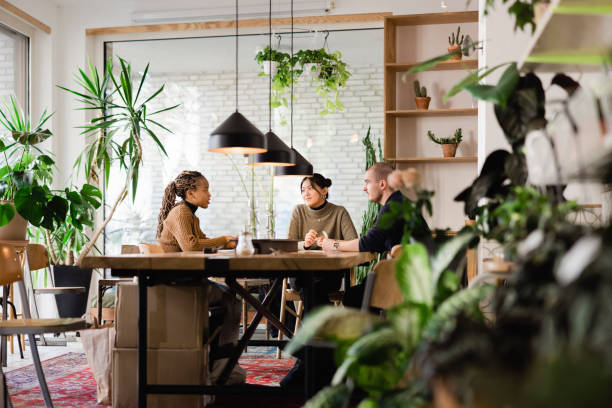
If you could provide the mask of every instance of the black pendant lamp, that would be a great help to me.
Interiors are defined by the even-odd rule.
[[[267,148],[267,152],[263,153],[259,153],[249,156],[249,165],[262,166],[294,166],[295,156],[293,150],[288,147],[272,130],[271,126],[272,122],[271,92],[272,74],[270,71],[269,78],[269,129],[265,136]],[[270,0],[269,3],[269,42],[270,62],[272,58],[272,38],[271,27],[272,18],[271,11],[272,1]]]
[[[293,146],[293,95],[294,91],[293,68],[293,63],[291,66],[291,114],[290,118],[291,128],[291,150],[294,152],[295,156],[294,166],[278,167],[275,168],[275,176],[293,176],[308,177],[313,175],[313,165],[301,155]],[[291,0],[291,60],[293,60],[293,1]]]
[[[236,0],[235,39],[235,99],[236,111],[232,114],[212,132],[209,138],[209,152],[232,154],[246,154],[263,153],[267,151],[266,140],[262,132],[258,129],[245,117],[238,110],[238,0]]]

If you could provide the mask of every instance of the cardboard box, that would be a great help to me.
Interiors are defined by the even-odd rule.
[[[181,349],[197,349],[203,346],[205,333],[208,333],[208,306],[206,294],[207,286],[178,286],[158,285],[148,288],[148,316],[147,323],[148,333],[147,344],[148,348]],[[138,306],[138,286],[133,283],[126,283],[117,285],[116,319],[116,333],[115,348],[137,348]]]
[[[208,382],[207,367],[207,360],[208,356],[205,349],[187,350],[177,350],[149,349],[147,364],[147,384],[169,384],[204,385]],[[116,349],[113,352],[112,403],[113,408],[137,408],[137,349]],[[203,408],[205,405],[204,401],[209,397],[201,395],[157,395],[153,394],[147,396],[147,407],[154,408],[178,407],[185,408]]]

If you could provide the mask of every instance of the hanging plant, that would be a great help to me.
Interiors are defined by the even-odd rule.
[[[339,50],[329,54],[324,48],[312,50],[301,50],[297,52],[296,56],[303,72],[315,73],[312,80],[317,83],[316,94],[325,99],[325,107],[320,113],[323,115],[343,110],[344,106],[338,98],[340,89],[346,85],[346,82],[351,75],[346,68],[346,63],[341,59],[342,55]]]
[[[266,46],[263,50],[261,50],[256,54],[255,59],[259,65],[262,72],[258,75],[262,76],[271,74],[275,76],[278,70],[278,66],[285,63],[288,63],[290,56],[289,54],[276,50],[270,48],[270,46]]]

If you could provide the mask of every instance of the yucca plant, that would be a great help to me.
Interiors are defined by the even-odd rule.
[[[77,169],[83,168],[88,181],[101,185],[100,174],[104,171],[103,184],[108,187],[111,166],[116,163],[125,175],[124,184],[101,225],[92,235],[91,240],[82,250],[77,260],[77,264],[91,251],[100,235],[112,218],[118,206],[127,196],[130,189],[134,200],[137,190],[139,174],[143,151],[142,142],[147,137],[153,140],[163,154],[167,155],[165,148],[151,126],[157,127],[171,133],[171,131],[151,117],[178,107],[176,105],[150,112],[147,105],[164,90],[164,84],[148,97],[141,96],[149,70],[148,63],[139,81],[135,82],[130,63],[119,57],[119,75],[113,73],[111,60],[106,66],[102,77],[90,63],[88,73],[81,69],[75,78],[80,90],[72,90],[64,87],[60,88],[74,94],[84,106],[78,109],[94,111],[97,115],[81,128],[81,133],[91,140],[75,163]]]
[[[287,346],[286,351],[291,354],[315,337],[335,343],[335,359],[339,366],[330,385],[322,390],[307,403],[306,407],[346,407],[355,384],[369,395],[361,403],[360,407],[395,406],[400,407],[421,406],[427,398],[426,385],[420,383],[413,358],[421,343],[429,341],[452,327],[456,316],[463,312],[477,320],[484,319],[477,305],[492,289],[486,286],[458,291],[459,279],[456,273],[448,269],[451,262],[476,236],[472,231],[464,231],[456,237],[442,245],[434,257],[430,259],[426,247],[420,243],[404,245],[402,254],[396,264],[395,274],[405,302],[386,312],[387,318],[382,318],[356,309],[324,307],[313,312],[304,322],[300,330]]]

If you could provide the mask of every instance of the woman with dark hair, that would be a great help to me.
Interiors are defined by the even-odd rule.
[[[352,240],[358,238],[357,232],[347,211],[344,207],[336,205],[327,201],[332,181],[316,172],[313,176],[302,179],[300,186],[304,204],[297,205],[292,214],[289,229],[288,238],[300,240],[298,248],[307,250],[321,249],[318,243],[324,238],[339,240]],[[317,361],[317,389],[329,383],[335,370],[332,349],[317,349],[314,356]],[[338,276],[332,276],[314,281],[313,292],[313,303],[311,307],[321,306],[329,303],[328,293],[336,291],[340,288],[342,277]],[[282,387],[299,387],[303,382],[304,368],[299,358],[293,368],[281,382]],[[299,291],[303,298],[302,289],[304,285],[299,279],[291,278],[289,282],[292,288]]]
[[[232,236],[223,236],[215,238],[207,238],[200,228],[199,220],[195,213],[198,208],[208,208],[211,196],[207,179],[198,171],[183,171],[165,189],[158,220],[157,239],[165,252],[200,251],[204,248],[212,248],[221,247],[232,248],[235,242]],[[177,197],[182,201],[176,202]]]
[[[223,236],[209,239],[200,228],[199,218],[194,214],[198,208],[208,208],[211,196],[207,179],[198,171],[183,171],[166,187],[163,198],[158,220],[157,240],[165,252],[201,251],[205,248],[215,248],[220,247],[233,248],[235,244],[232,236]],[[208,282],[208,305],[222,305],[225,310],[223,321],[210,320],[211,333],[216,326],[222,326],[218,338],[218,347],[223,349],[225,345],[237,343],[241,310],[240,303],[227,287],[217,283]],[[236,364],[234,377],[237,382],[244,382],[245,372],[240,366]],[[211,348],[212,357],[215,358],[215,351]],[[182,201],[175,202],[178,196]]]
[[[329,188],[332,184],[331,180],[315,172],[312,177],[306,177],[302,180],[300,185],[302,197],[305,203],[295,207],[290,222],[288,238],[300,240],[300,249],[321,249],[317,244],[317,239],[323,237],[340,240],[350,240],[358,237],[350,216],[345,208],[334,204],[327,201]]]

